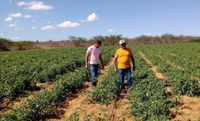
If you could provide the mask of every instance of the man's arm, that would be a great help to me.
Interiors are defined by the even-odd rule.
[[[134,71],[136,67],[135,64],[135,60],[133,55],[131,55],[131,59],[133,67],[133,69]]]
[[[104,69],[104,64],[101,54],[99,54],[99,58],[101,62],[102,66],[102,69]]]
[[[117,74],[118,69],[117,68],[117,57],[115,57],[114,60],[114,70]]]
[[[118,53],[118,51],[116,51],[114,57],[114,70],[116,74],[118,70],[117,65]]]
[[[88,69],[88,62],[90,54],[88,53],[86,53],[85,60],[85,68]]]

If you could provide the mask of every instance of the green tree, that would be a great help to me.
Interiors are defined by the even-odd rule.
[[[10,46],[11,46],[12,42],[9,40],[4,38],[0,38],[0,51],[8,51]]]
[[[69,41],[71,41],[74,47],[85,47],[86,41],[86,39],[82,37],[69,36]]]

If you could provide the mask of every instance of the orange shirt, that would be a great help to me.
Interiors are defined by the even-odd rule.
[[[127,49],[120,48],[118,49],[117,49],[115,54],[115,58],[117,58],[118,66],[119,69],[125,69],[131,67],[130,60],[131,60],[131,56],[133,56],[133,54],[131,50],[132,49],[126,48]]]

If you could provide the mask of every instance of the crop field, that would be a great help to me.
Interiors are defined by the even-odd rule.
[[[134,55],[136,63],[136,70],[132,71],[133,85],[129,91],[125,95],[120,94],[118,75],[114,71],[112,59],[118,46],[102,46],[102,57],[106,65],[105,69],[101,70],[98,79],[98,86],[91,90],[89,70],[84,69],[84,59],[87,48],[82,47],[78,48],[68,48],[46,49],[6,52],[0,52],[0,121],[17,121],[42,120],[53,121],[62,120],[66,121],[71,120],[76,121],[80,120],[93,121],[127,121],[131,120],[136,121],[159,121],[176,120],[180,121],[184,120],[199,121],[200,119],[200,43],[193,42],[189,43],[169,44],[153,44],[128,46],[132,51]]]

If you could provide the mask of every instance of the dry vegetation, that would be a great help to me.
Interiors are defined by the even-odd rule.
[[[44,42],[39,42],[38,40],[34,41],[23,41],[15,42],[11,40],[4,38],[0,38],[0,51],[9,51],[35,49],[51,48],[64,47],[86,47],[90,45],[95,41],[97,40],[101,40],[102,41],[104,46],[117,45],[118,45],[118,41],[123,38],[124,39],[126,39],[130,45],[141,44],[146,44],[165,43],[175,43],[189,41],[194,41],[198,42],[200,41],[200,37],[184,36],[177,36],[169,34],[165,34],[161,36],[148,36],[144,35],[134,38],[126,38],[121,35],[100,36],[95,36],[91,39],[88,40],[88,39],[81,37],[70,36],[69,39],[63,40],[58,41],[60,40],[55,41],[51,40]]]

